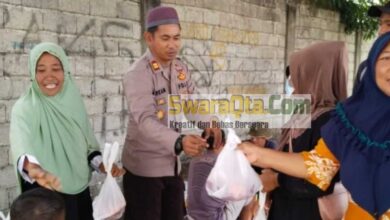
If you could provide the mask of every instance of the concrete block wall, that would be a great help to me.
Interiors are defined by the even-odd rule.
[[[285,4],[283,0],[271,1],[250,1],[244,0],[206,1],[162,0],[163,4],[174,6],[177,9],[182,22],[182,31],[183,40],[182,56],[189,65],[201,93],[224,93],[228,92],[239,93],[244,92],[249,93],[282,92],[283,88],[279,86],[283,80],[285,36]]]
[[[316,42],[323,41],[346,41],[349,53],[349,75],[348,73],[349,82],[352,82],[353,77],[353,73],[355,45],[354,46],[355,39],[355,35],[348,35],[343,32],[344,26],[340,23],[339,19],[339,14],[336,12],[328,10],[314,8],[311,6],[302,4],[297,6],[297,16],[296,39],[296,45],[295,50],[301,49]],[[348,90],[352,90],[352,83],[348,83]]]
[[[355,64],[366,58],[372,42],[372,40],[364,41],[359,45],[357,45],[356,33],[347,35],[344,31],[344,25],[340,23],[340,15],[334,11],[315,8],[306,4],[296,4],[297,11],[296,18],[295,47],[295,51],[303,48],[316,42],[325,41],[342,41],[346,42],[349,53],[348,57],[349,61],[348,88],[349,95],[352,92],[353,81],[357,67],[355,69]],[[356,57],[357,50],[361,50],[361,57]]]
[[[126,104],[123,97],[122,77],[135,59],[142,55],[141,47],[140,0],[79,0],[75,1],[59,0],[0,0],[0,7],[0,162],[0,211],[7,209],[17,194],[16,183],[13,167],[9,160],[9,130],[10,114],[13,104],[29,85],[28,62],[28,53],[35,44],[44,41],[49,41],[57,43],[63,47],[69,55],[72,74],[84,98],[87,110],[95,133],[102,147],[106,141],[118,141],[123,145],[126,123]]]

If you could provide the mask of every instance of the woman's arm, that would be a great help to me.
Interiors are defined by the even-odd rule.
[[[320,139],[316,145],[315,149],[309,152],[295,153],[289,153],[271,150],[263,148],[258,148],[250,143],[243,143],[239,145],[239,149],[241,149],[253,165],[277,170],[290,176],[305,179],[325,191],[329,186],[333,178],[339,170],[339,162],[327,147],[323,139]]]
[[[290,153],[282,152],[264,148],[260,148],[253,144],[248,142],[244,142],[239,145],[239,149],[243,151],[246,156],[251,164],[261,167],[266,168],[271,168],[292,176],[300,178],[307,178],[307,170],[302,155],[298,153]]]
[[[61,185],[60,181],[57,176],[56,176],[45,170],[39,165],[34,163],[30,163],[28,159],[29,158],[25,158],[23,165],[23,169],[27,171],[29,177],[34,180],[41,186],[51,190],[60,191],[61,189]]]

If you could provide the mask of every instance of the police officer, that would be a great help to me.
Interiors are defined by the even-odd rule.
[[[181,29],[176,9],[169,7],[157,7],[148,12],[146,27],[147,31],[143,34],[149,50],[138,60],[132,66],[124,78],[124,90],[128,105],[129,116],[128,129],[122,156],[122,162],[127,171],[123,179],[124,192],[127,204],[125,215],[125,219],[138,220],[138,219],[149,220],[167,219],[172,220],[182,220],[184,216],[184,182],[178,175],[179,171],[178,156],[182,151],[190,156],[200,155],[207,146],[206,140],[196,135],[182,135],[173,129],[168,127],[167,108],[167,99],[169,94],[192,94],[195,88],[187,67],[181,60],[176,57],[181,45]]]

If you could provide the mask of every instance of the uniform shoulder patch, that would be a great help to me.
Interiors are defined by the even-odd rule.
[[[160,66],[158,62],[154,60],[150,62],[150,65],[153,71],[156,71],[160,69]]]

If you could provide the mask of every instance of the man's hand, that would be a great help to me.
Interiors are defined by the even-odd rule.
[[[41,186],[51,190],[60,191],[61,189],[61,184],[59,178],[54,175],[41,168],[40,166],[32,163],[29,163],[26,169],[28,172],[29,177],[34,180]]]
[[[182,143],[184,153],[190,156],[197,156],[201,154],[208,146],[206,140],[196,135],[187,135],[183,138]]]
[[[203,137],[207,140],[210,136],[213,136],[214,138],[214,142],[213,147],[214,149],[218,148],[222,145],[224,144],[222,138],[222,130],[219,128],[207,128],[203,131],[205,132],[205,137]]]

